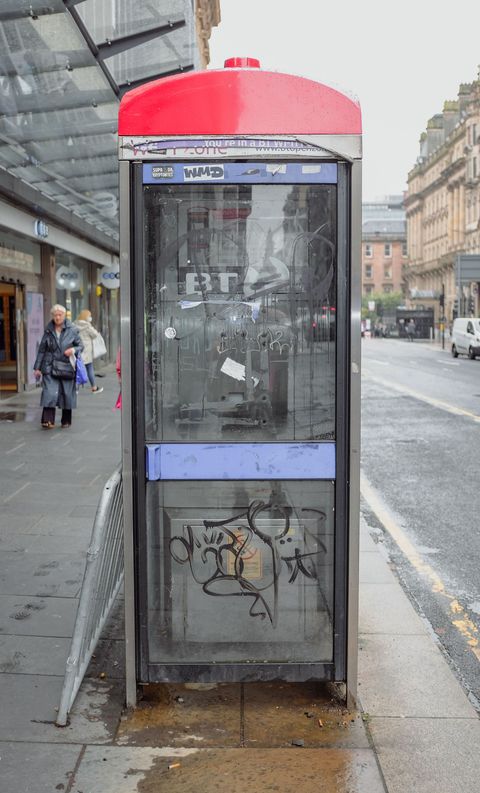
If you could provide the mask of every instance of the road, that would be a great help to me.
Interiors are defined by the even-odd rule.
[[[452,359],[449,350],[433,344],[392,339],[364,339],[362,343],[362,510],[367,521],[383,544],[408,595],[419,612],[427,619],[454,669],[476,707],[480,708],[480,470],[478,450],[480,446],[480,360]]]

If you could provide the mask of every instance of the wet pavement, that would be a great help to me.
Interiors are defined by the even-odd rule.
[[[305,747],[369,748],[360,716],[357,712],[347,710],[338,698],[321,683],[270,683],[154,685],[147,686],[136,710],[121,723],[116,741],[136,745],[198,747],[200,742],[202,747],[268,748]]]
[[[92,525],[101,489],[120,459],[119,416],[113,409],[118,391],[115,373],[111,370],[102,381],[105,391],[97,396],[81,392],[71,431],[41,431],[38,390],[1,403],[0,432],[0,758],[0,793],[218,793],[262,793],[266,791],[314,793],[450,793],[475,790],[480,772],[480,721],[430,633],[407,599],[373,529],[362,523],[360,582],[359,711],[347,711],[336,687],[313,684],[269,683],[145,686],[135,711],[124,711],[123,608],[121,597],[100,640],[65,729],[54,724],[62,686]]]
[[[168,747],[162,756],[156,758],[137,789],[146,793],[157,791],[214,793],[228,789],[231,793],[293,790],[297,785],[305,792],[351,793],[383,793],[384,788],[360,713],[346,710],[336,694],[334,687],[311,683],[269,683],[203,685],[199,684],[147,686],[137,709],[121,721],[116,740],[121,745]]]

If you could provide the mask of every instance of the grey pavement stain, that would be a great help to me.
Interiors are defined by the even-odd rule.
[[[35,576],[45,576],[49,575],[50,571],[55,568],[59,566],[59,561],[52,561],[52,562],[41,564],[33,574]]]
[[[21,664],[22,659],[24,659],[25,655],[19,651],[15,651],[10,659],[0,663],[0,673],[10,673],[14,672],[18,669]]]
[[[23,620],[29,618],[33,612],[42,610],[46,608],[46,604],[42,602],[43,603],[30,603],[24,604],[21,610],[9,615],[9,619],[10,618],[17,620]]]

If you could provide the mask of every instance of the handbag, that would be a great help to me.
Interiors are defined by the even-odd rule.
[[[86,368],[84,363],[80,355],[77,357],[76,372],[76,385],[84,385],[88,382],[88,378]]]
[[[75,370],[72,366],[70,361],[65,361],[54,359],[52,363],[52,376],[58,379],[65,380],[75,380]]]
[[[104,355],[107,353],[107,350],[105,342],[100,332],[97,337],[92,340],[93,354],[93,358],[95,359]]]

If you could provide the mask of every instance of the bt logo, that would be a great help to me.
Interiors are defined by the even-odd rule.
[[[187,273],[186,276],[185,286],[187,294],[196,293],[201,293],[203,290],[207,292],[214,291],[214,287],[210,273],[200,273],[200,279],[196,273]],[[228,293],[234,288],[238,278],[237,273],[224,272],[215,274],[219,282],[219,291],[223,293]]]

